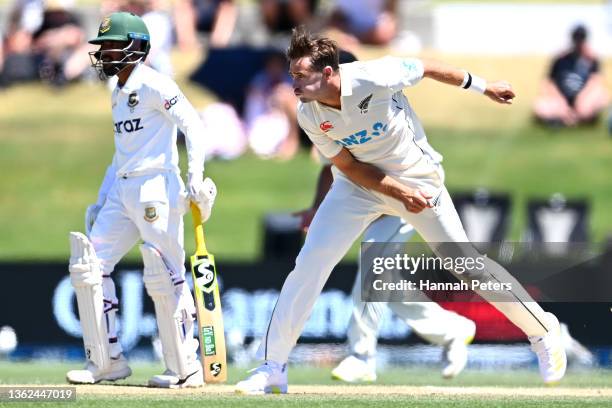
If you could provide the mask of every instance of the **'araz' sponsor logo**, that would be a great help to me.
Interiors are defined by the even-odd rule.
[[[130,133],[136,131],[144,129],[144,128],[141,124],[141,118],[131,119],[132,120],[121,121],[114,123],[114,129],[116,134],[121,134],[124,132]]]

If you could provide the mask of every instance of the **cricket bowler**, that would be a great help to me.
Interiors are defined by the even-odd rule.
[[[97,202],[86,210],[86,235],[76,232],[70,232],[71,257],[69,267],[70,275],[76,294],[87,360],[85,369],[68,371],[67,381],[76,384],[89,384],[126,378],[132,373],[117,337],[116,316],[118,301],[111,275],[116,264],[140,240],[144,266],[144,285],[155,306],[156,317],[166,371],[149,379],[148,386],[164,388],[198,387],[203,385],[202,369],[196,354],[198,343],[194,336],[194,302],[185,278],[183,234],[183,216],[191,201],[197,203],[204,221],[209,218],[216,194],[216,188],[211,179],[204,179],[203,125],[197,113],[173,80],[144,65],[151,43],[148,29],[141,18],[131,13],[116,12],[103,19],[96,38],[88,41],[101,47],[89,55],[101,79],[117,76],[118,81],[111,97],[116,151],[102,183]],[[178,168],[177,127],[185,134],[188,159],[188,181],[186,190]]]
[[[334,181],[313,219],[294,268],[285,281],[259,349],[263,364],[235,386],[237,392],[247,394],[287,393],[287,361],[319,294],[333,269],[354,242],[371,223],[383,215],[397,216],[411,224],[437,255],[478,253],[470,244],[437,165],[429,159],[415,139],[414,113],[402,90],[426,78],[480,93],[501,104],[510,104],[515,95],[509,83],[503,81],[489,82],[468,72],[437,62],[411,58],[386,57],[369,61],[339,65],[337,44],[331,40],[312,36],[302,28],[294,29],[287,53],[295,93],[299,99],[297,111],[298,122],[322,155],[333,163]],[[548,384],[558,382],[565,374],[566,356],[560,340],[560,326],[555,316],[545,312],[501,266],[487,257],[484,270],[464,272],[450,271],[461,280],[477,280],[493,287],[500,282],[510,282],[511,289],[504,288],[494,291],[476,289],[480,294],[526,334],[537,357],[542,378]]]
[[[361,300],[361,264],[359,264],[352,292],[353,306],[347,332],[349,354],[331,371],[332,378],[351,383],[377,381],[376,356],[379,327],[386,307],[390,308],[401,320],[413,329],[418,336],[430,343],[442,346],[442,378],[452,379],[461,373],[467,364],[468,354],[467,346],[475,337],[476,325],[472,320],[443,308],[420,291],[415,291],[410,301],[396,302],[369,302]],[[399,217],[383,215],[369,225],[363,234],[362,242],[380,243],[376,256],[393,256],[398,245],[408,242],[415,233],[414,227]],[[325,164],[321,170],[312,207],[299,213],[302,218],[302,227],[309,227],[313,217],[332,184],[331,165]],[[417,139],[424,151],[435,163],[440,163],[443,157],[429,145],[423,131],[417,133]]]
[[[376,356],[379,327],[386,307],[390,308],[399,318],[414,330],[417,335],[430,343],[442,346],[442,376],[446,379],[453,379],[466,367],[468,356],[467,346],[475,337],[476,325],[472,320],[443,308],[420,291],[415,291],[412,301],[396,302],[366,302],[361,300],[361,262],[358,267],[352,292],[353,306],[347,332],[349,354],[331,371],[332,378],[351,383],[377,381]],[[362,242],[379,243],[377,256],[393,256],[398,245],[408,242],[415,233],[414,227],[401,218],[388,215],[383,215],[369,225],[363,234]],[[302,219],[302,227],[308,228],[318,208],[331,187],[333,179],[331,162],[321,155],[320,160],[323,164],[319,176],[314,200],[311,207],[298,213]],[[415,128],[415,141],[432,162],[437,165],[442,177],[444,173],[441,163],[444,157],[430,145],[419,119],[415,115],[410,118]],[[340,50],[339,63],[349,63],[357,60],[354,54]]]

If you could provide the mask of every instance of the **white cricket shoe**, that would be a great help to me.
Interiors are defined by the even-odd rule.
[[[338,380],[351,383],[360,382],[374,382],[377,378],[375,360],[374,358],[368,358],[367,360],[361,359],[353,355],[350,355],[341,361],[336,368],[332,370],[331,375],[332,379]]]
[[[466,366],[468,358],[468,352],[467,345],[473,341],[475,335],[476,327],[475,323],[473,321],[466,319],[466,325],[457,336],[444,345],[442,359],[444,366],[442,372],[443,379],[451,379],[457,376]]]
[[[263,365],[250,371],[250,376],[246,379],[237,383],[235,389],[236,393],[249,395],[274,394],[283,394],[287,393],[288,386],[287,371],[287,364],[282,364],[272,361],[266,361]]]
[[[531,349],[536,353],[538,360],[540,373],[545,383],[549,385],[555,384],[562,379],[565,373],[567,365],[567,359],[565,350],[562,343],[560,324],[555,316],[551,313],[547,313],[552,327],[545,336],[539,336],[529,337],[531,344]]]
[[[100,371],[94,363],[90,361],[87,362],[85,369],[79,370],[71,370],[66,374],[66,378],[69,383],[76,384],[94,384],[103,381],[114,381],[126,378],[130,376],[132,372],[125,357],[121,354],[116,358],[111,358],[111,365],[109,369],[105,371]]]
[[[199,361],[195,361],[192,368],[192,373],[183,378],[180,377],[170,369],[166,369],[162,375],[156,375],[149,379],[148,383],[149,387],[178,389],[183,388],[195,388],[202,387],[204,384],[203,372]]]

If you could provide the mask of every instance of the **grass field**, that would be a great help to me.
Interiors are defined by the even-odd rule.
[[[472,190],[477,187],[510,192],[514,201],[511,238],[519,239],[526,223],[523,211],[527,197],[546,197],[555,192],[562,192],[570,198],[588,198],[592,205],[591,229],[594,240],[600,241],[612,231],[612,191],[609,187],[609,176],[612,172],[612,142],[603,124],[590,128],[554,132],[530,124],[529,112],[539,79],[546,68],[546,58],[486,58],[448,57],[432,55],[458,66],[468,67],[488,78],[508,78],[513,84],[519,96],[512,107],[495,105],[482,97],[428,81],[408,90],[407,94],[425,124],[431,144],[444,154],[448,186],[451,191]],[[84,208],[96,199],[97,190],[114,151],[108,92],[98,84],[79,84],[60,91],[40,86],[18,86],[2,92],[5,103],[0,113],[0,222],[4,233],[0,235],[0,260],[64,260],[68,254],[67,231],[82,229]],[[210,249],[224,260],[252,260],[258,257],[261,249],[261,218],[266,212],[300,209],[310,205],[318,167],[305,152],[290,162],[262,161],[249,154],[232,162],[214,161],[207,163],[207,174],[217,182],[220,192],[213,216],[206,226]],[[182,55],[177,67],[179,82],[195,105],[200,107],[213,100],[209,94],[182,79],[199,60],[197,55]],[[187,229],[187,252],[193,250],[191,232]],[[605,76],[612,78],[609,67]],[[377,54],[369,54],[361,57],[370,58]]]
[[[116,385],[90,386],[77,387],[77,406],[115,406],[130,407],[142,405],[160,407],[175,404],[182,407],[201,406],[245,407],[251,406],[320,406],[359,407],[363,406],[390,407],[404,406],[419,407],[448,406],[465,407],[603,407],[612,405],[612,373],[608,371],[570,371],[559,387],[541,387],[539,378],[534,370],[504,371],[482,371],[468,370],[452,381],[440,379],[439,372],[429,368],[389,369],[381,372],[377,384],[345,386],[329,379],[329,368],[292,367],[289,372],[290,395],[280,396],[241,396],[233,394],[232,384],[245,376],[245,370],[231,367],[229,385],[209,385],[197,390],[157,390],[145,388],[147,378],[162,371],[161,365],[140,363],[132,365],[134,375]],[[79,365],[72,364],[35,362],[31,363],[5,363],[0,363],[0,386],[20,384],[46,384],[63,385],[65,372]],[[74,403],[48,403],[44,406],[74,406]]]

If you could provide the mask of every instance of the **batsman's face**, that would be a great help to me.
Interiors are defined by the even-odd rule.
[[[294,94],[303,102],[309,102],[317,99],[323,95],[323,88],[325,87],[326,83],[323,72],[313,68],[309,57],[304,57],[290,61],[290,65],[289,72],[293,80],[293,86]]]
[[[116,64],[124,60],[126,55],[124,48],[126,47],[126,43],[121,41],[103,41],[98,52],[99,59],[103,62],[103,70],[106,75],[110,77],[116,74],[119,68]]]
[[[100,59],[105,62],[119,61],[123,59],[126,53],[123,50],[126,46],[125,42],[117,41],[103,41],[99,49],[100,53]]]

